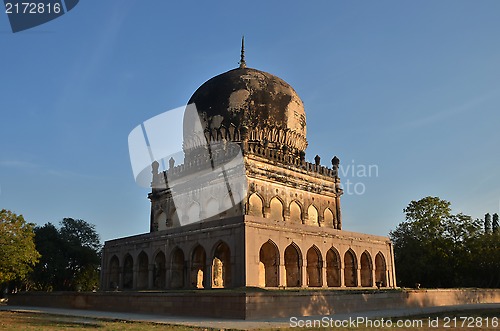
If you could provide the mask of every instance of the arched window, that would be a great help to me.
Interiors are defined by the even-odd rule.
[[[323,217],[324,221],[324,225],[327,227],[334,228],[334,219],[332,211],[328,208],[326,208],[324,212],[324,216]]]
[[[289,208],[290,208],[290,222],[292,223],[301,224],[302,222],[302,210],[300,206],[296,201],[292,201]]]
[[[308,224],[311,225],[319,225],[318,218],[318,212],[315,206],[314,205],[310,205],[308,209]]]
[[[322,287],[322,264],[321,253],[317,247],[313,245],[307,252],[307,279],[309,287]]]
[[[280,221],[283,220],[283,205],[281,201],[276,197],[275,197],[271,199],[270,204],[270,217],[271,219]]]
[[[140,289],[146,289],[148,286],[148,258],[147,254],[143,251],[139,254],[138,259],[138,271],[137,288]]]
[[[285,263],[286,281],[286,287],[301,287],[301,277],[302,257],[300,251],[296,245],[292,243],[285,249],[284,256]]]
[[[376,282],[379,282],[381,287],[385,287],[389,285],[387,282],[386,271],[386,264],[385,259],[382,253],[380,252],[376,255],[375,260],[375,272]]]
[[[226,243],[220,242],[217,246],[214,253],[214,257],[212,263],[212,286],[216,288],[227,288],[231,286],[231,255],[229,247]]]
[[[204,283],[204,274],[206,262],[206,254],[204,248],[199,244],[193,251],[191,261],[191,286],[195,288],[204,288],[205,284]]]
[[[130,254],[127,254],[124,259],[123,274],[123,288],[128,289],[132,289],[133,287],[133,260]]]
[[[263,202],[261,198],[255,193],[253,193],[249,198],[248,215],[253,216],[263,217]]]
[[[166,285],[166,261],[165,254],[161,251],[156,254],[154,261],[154,273],[153,286],[158,289],[164,289]]]
[[[267,287],[276,287],[279,285],[278,278],[279,256],[279,252],[276,245],[273,241],[269,240],[261,246],[259,254],[259,285]]]
[[[366,251],[364,252],[363,252],[360,259],[361,275],[361,286],[366,287],[371,287],[373,286],[372,277],[372,263],[371,258],[368,252]]]
[[[327,287],[341,287],[340,268],[340,260],[338,252],[333,247],[328,250],[326,257],[326,267]]]
[[[344,258],[344,283],[346,287],[353,287],[357,286],[357,266],[355,254],[351,249],[345,253]]]
[[[183,251],[177,246],[172,252],[171,256],[170,279],[170,287],[175,289],[176,288],[180,288],[184,287],[185,282],[184,281],[184,270],[185,260]]]

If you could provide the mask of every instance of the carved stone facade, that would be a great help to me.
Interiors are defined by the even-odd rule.
[[[305,162],[305,150],[307,146],[305,114],[302,102],[291,86],[271,74],[245,67],[243,58],[241,67],[211,78],[194,93],[189,102],[196,105],[196,113],[186,111],[184,121],[184,161],[176,166],[178,160],[168,159],[169,169],[160,172],[158,161],[152,164],[152,190],[149,196],[151,203],[150,233],[108,241],[103,249],[102,284],[107,289],[135,289],[221,288],[249,286],[272,287],[396,287],[392,246],[388,238],[344,231],[342,222],[340,200],[342,193],[338,172],[339,160],[334,156],[331,167],[322,166],[318,155],[313,163]]]

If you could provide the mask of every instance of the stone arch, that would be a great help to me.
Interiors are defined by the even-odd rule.
[[[187,219],[184,223],[184,224],[188,223],[189,224],[198,222],[201,220],[200,217],[200,206],[195,202],[193,202],[189,207],[187,210],[187,214],[186,212]]]
[[[326,257],[326,267],[327,287],[341,287],[341,279],[340,268],[341,270],[340,257],[338,251],[333,247],[328,250]]]
[[[372,270],[373,270],[372,261],[370,254],[366,251],[365,251],[361,254],[360,261],[360,265],[361,273],[360,271],[361,281],[361,286],[366,287],[373,287]]]
[[[132,256],[128,253],[127,253],[124,258],[123,271],[123,288],[126,289],[132,289],[133,287],[133,260]]]
[[[274,220],[282,221],[283,219],[283,203],[279,197],[275,196],[270,201],[270,218]]]
[[[301,224],[302,222],[302,209],[300,205],[297,201],[296,202],[295,200],[291,202],[289,207],[290,213],[290,222],[292,223]]]
[[[263,217],[263,199],[256,193],[252,193],[254,194],[251,194],[248,200],[248,215],[254,216]]]
[[[357,286],[357,267],[356,256],[353,250],[351,249],[350,249],[345,253],[344,258],[344,283],[346,287],[353,287]]]
[[[205,278],[206,254],[205,250],[202,246],[198,244],[192,251],[191,260],[191,269],[190,276],[191,286],[195,288],[204,288],[205,286],[204,278]]]
[[[286,276],[286,287],[299,287],[302,285],[301,278],[302,256],[299,248],[296,244],[292,242],[285,250],[284,255],[285,268]]]
[[[170,288],[183,288],[185,285],[184,277],[185,273],[185,259],[183,250],[176,246],[171,253],[170,272]]]
[[[383,287],[388,286],[387,281],[386,273],[387,269],[385,259],[382,253],[380,252],[379,251],[375,258],[375,281],[380,283],[380,286]]]
[[[316,207],[312,204],[308,207],[308,224],[311,225],[319,225],[318,211]]]
[[[327,208],[324,210],[323,217],[323,221],[326,227],[336,228],[335,224],[334,223],[334,217],[333,212],[329,209],[331,208]]]
[[[306,260],[307,258],[307,268],[306,266],[307,274],[307,283],[309,287],[322,287],[322,258],[320,250],[314,245],[307,251]]]
[[[278,276],[279,260],[279,251],[276,245],[272,240],[269,240],[261,246],[259,254],[259,285],[264,287],[275,287],[279,286]]]
[[[215,216],[219,214],[219,202],[214,198],[212,197],[207,201],[205,211],[205,216],[206,218],[210,218]]]
[[[113,255],[109,262],[109,289],[113,290],[118,288],[119,286],[119,274],[120,276],[119,260],[117,256]]]
[[[159,251],[155,256],[154,260],[153,281],[153,286],[158,289],[164,289],[166,285],[166,261],[165,254],[161,251]]]
[[[229,246],[225,242],[221,241],[215,246],[214,257],[212,261],[212,287],[217,288],[227,288],[231,286],[231,254]]]
[[[138,269],[137,288],[140,289],[146,289],[148,286],[148,269],[149,263],[147,254],[143,251],[142,250],[138,257]]]

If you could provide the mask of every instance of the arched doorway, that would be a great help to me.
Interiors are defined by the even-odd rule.
[[[214,252],[214,257],[212,263],[212,286],[215,288],[227,288],[231,286],[231,255],[229,247],[226,243],[220,242],[217,246]]]
[[[204,280],[205,276],[204,274],[206,262],[206,254],[204,248],[199,244],[193,251],[191,259],[191,271],[190,275],[191,286],[195,288],[204,288],[205,284]]]
[[[307,281],[309,287],[322,287],[322,278],[321,280],[322,272],[322,263],[321,254],[319,250],[316,246],[312,246],[307,252]]]
[[[133,287],[133,259],[130,254],[127,254],[124,259],[123,274],[123,288],[126,289],[132,289]]]
[[[278,278],[279,256],[279,252],[277,247],[273,241],[269,240],[261,246],[259,254],[259,285],[267,287],[276,287],[279,285]]]
[[[302,257],[300,251],[296,245],[292,242],[285,250],[284,254],[286,278],[286,287],[301,287],[301,277]]]
[[[373,286],[372,277],[372,265],[371,258],[368,252],[364,251],[366,252],[363,252],[360,259],[361,279],[361,286],[366,287],[371,287]]]
[[[386,266],[385,259],[382,253],[380,252],[376,255],[375,260],[375,279],[380,285],[382,287],[388,286],[386,274]]]
[[[161,251],[156,254],[154,261],[154,275],[153,286],[158,289],[164,289],[166,285],[166,261],[165,254]]]
[[[351,250],[349,250],[345,253],[344,258],[344,283],[346,287],[353,287],[357,286],[357,267],[355,253]]]
[[[327,287],[341,287],[340,270],[340,260],[338,252],[332,247],[328,251],[326,257],[326,267]]]
[[[184,274],[185,276],[184,270],[185,260],[183,251],[177,246],[172,252],[171,256],[170,279],[170,287],[175,289],[179,288],[183,288],[185,284],[184,279]]]

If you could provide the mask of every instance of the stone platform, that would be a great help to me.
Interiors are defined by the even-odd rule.
[[[64,292],[30,292],[14,294],[9,297],[9,305],[80,309],[137,313],[160,314],[168,316],[190,316],[235,319],[259,319],[298,316],[311,316],[343,314],[354,314],[361,311],[391,310],[484,303],[500,303],[500,289],[454,289],[412,290],[389,290],[383,291],[367,290],[273,290],[244,289],[240,290],[171,291],[167,292],[108,292],[86,293]]]

